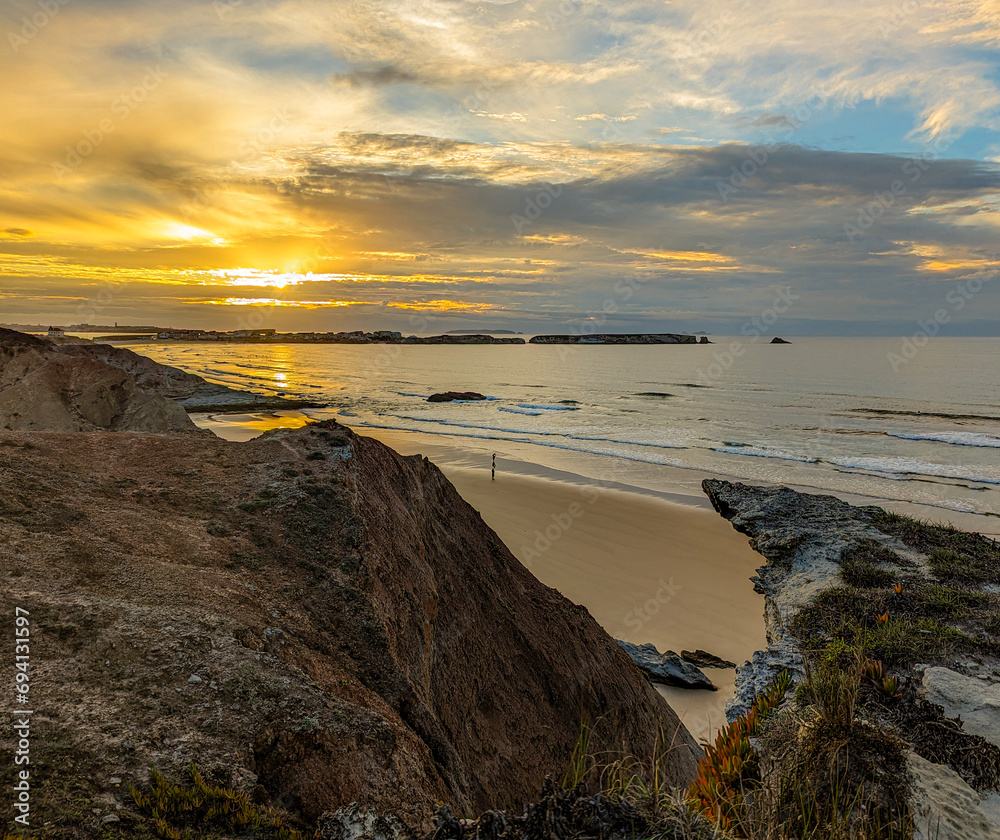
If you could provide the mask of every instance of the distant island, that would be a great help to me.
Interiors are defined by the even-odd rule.
[[[463,330],[458,329],[454,330],[450,330],[445,334],[452,335],[483,334],[494,335],[522,335],[523,333],[519,331],[507,330],[502,329],[498,330],[489,330],[485,331],[479,330]]]
[[[528,343],[539,344],[685,344],[710,343],[706,337],[702,335],[700,343],[696,335],[663,333],[617,334],[603,334],[581,335],[576,334],[564,335],[538,335],[531,338]]]
[[[168,341],[199,341],[271,343],[392,344],[423,345],[449,344],[478,345],[570,344],[685,344],[708,343],[708,337],[673,333],[601,334],[586,335],[574,334],[537,335],[527,340],[510,331],[498,331],[494,334],[474,333],[458,330],[431,336],[404,335],[400,332],[390,330],[335,332],[305,332],[283,333],[273,329],[238,330],[232,331],[168,329],[157,332],[155,336],[121,335],[99,336],[96,340],[119,340],[126,339]]]
[[[661,333],[546,334],[536,335],[526,340],[518,330],[496,330],[486,333],[458,329],[431,336],[406,335],[394,330],[319,332],[280,332],[273,328],[261,329],[215,330],[168,328],[148,326],[103,326],[87,324],[66,326],[20,325],[14,328],[21,332],[44,333],[51,338],[63,338],[75,333],[89,333],[97,342],[155,341],[273,343],[382,344],[430,345],[447,344],[475,345],[580,344],[596,345],[705,344],[713,343],[702,332],[691,334]]]
[[[498,337],[487,334],[447,334],[431,336],[404,335],[399,331],[381,330],[370,332],[358,330],[346,332],[308,332],[280,333],[273,329],[239,330],[234,331],[180,330],[164,330],[154,335],[157,341],[204,341],[270,343],[402,344],[420,345],[431,344],[526,344],[523,338],[506,336]]]

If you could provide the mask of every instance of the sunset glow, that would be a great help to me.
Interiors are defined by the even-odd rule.
[[[534,331],[571,328],[616,302],[607,328],[736,330],[785,287],[800,295],[788,328],[902,332],[937,302],[941,280],[959,282],[970,272],[996,273],[1000,160],[1000,19],[992,0],[935,0],[894,11],[851,0],[829,8],[781,1],[762,16],[753,5],[685,0],[667,5],[539,2],[307,3],[66,4],[27,36],[21,18],[36,7],[19,0],[2,11],[9,42],[0,63],[7,85],[0,157],[0,277],[8,322],[154,323],[163,326],[232,328],[237,317],[219,311],[273,304],[277,326],[292,329],[408,328],[408,311],[436,312],[442,328],[469,323]],[[1000,310],[989,290],[977,302],[980,323]],[[629,278],[640,292],[626,299],[614,290]],[[831,309],[830,291],[846,291],[843,304]],[[928,259],[903,242],[934,250]]]

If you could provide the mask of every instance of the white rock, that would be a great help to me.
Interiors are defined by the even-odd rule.
[[[963,728],[966,732],[979,735],[1000,747],[1000,685],[991,683],[986,684],[974,677],[967,677],[943,667],[930,667],[924,673],[920,692],[928,701],[943,707],[945,715],[952,718],[960,716],[963,722]]]
[[[992,807],[989,814],[983,809],[981,797],[947,766],[934,764],[911,752],[907,756],[907,764],[911,779],[911,802],[916,828],[913,840],[1000,840],[1000,824],[993,818]]]

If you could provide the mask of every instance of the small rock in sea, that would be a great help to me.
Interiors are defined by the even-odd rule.
[[[700,649],[693,651],[682,650],[680,656],[685,661],[700,668],[717,668],[721,669],[736,668],[736,663],[724,659]]]
[[[448,392],[436,393],[427,398],[427,402],[475,401],[486,400],[485,396],[476,392],[460,392],[450,391]]]
[[[717,690],[716,686],[696,667],[685,661],[673,651],[666,651],[662,655],[652,643],[638,645],[620,640],[616,640],[630,658],[647,676],[651,681],[680,688]]]

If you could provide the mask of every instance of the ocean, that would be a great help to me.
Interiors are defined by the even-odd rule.
[[[316,418],[332,416],[358,430],[378,428],[420,433],[468,450],[653,491],[699,496],[703,477],[786,484],[811,492],[833,492],[853,502],[890,501],[915,514],[995,535],[1000,524],[1000,338],[934,338],[920,346],[900,338],[805,338],[781,346],[743,338],[713,338],[714,344],[650,346],[450,346],[181,343],[128,343],[134,351],[234,387],[330,403],[330,408],[306,412]],[[430,394],[444,390],[479,391],[486,401],[437,404],[425,401]]]

